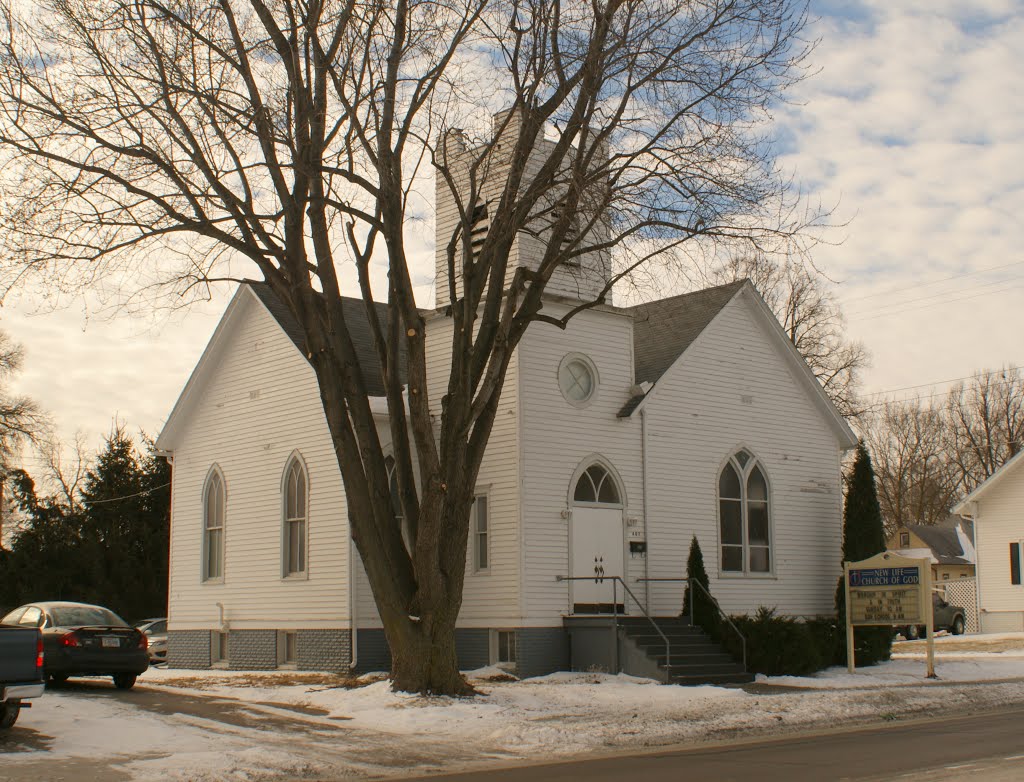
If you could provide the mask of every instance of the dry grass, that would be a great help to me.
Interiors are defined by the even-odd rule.
[[[986,652],[990,653],[1011,652],[1024,652],[1024,639],[987,639],[982,638],[943,643],[940,641],[936,643],[936,654],[947,656],[970,652]],[[919,640],[915,641],[901,641],[893,644],[893,651],[897,653],[925,653],[927,646],[926,640]]]
[[[255,672],[250,674],[223,676],[212,674],[200,677],[188,676],[161,679],[156,685],[203,691],[219,688],[271,688],[289,686],[309,686],[351,689],[362,687],[380,680],[379,678],[369,677],[358,678],[325,673],[275,672]]]

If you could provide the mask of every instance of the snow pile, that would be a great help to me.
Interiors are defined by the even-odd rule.
[[[26,717],[25,725],[47,740],[13,756],[9,763],[37,763],[49,758],[77,758],[141,780],[267,780],[279,777],[377,777],[483,768],[490,763],[563,758],[584,753],[624,751],[799,730],[915,715],[935,709],[982,708],[1024,702],[1024,633],[997,636],[950,637],[937,644],[937,680],[924,679],[923,645],[900,643],[898,659],[851,674],[838,667],[807,677],[763,677],[747,688],[667,686],[629,676],[594,673],[561,673],[517,682],[495,667],[469,673],[481,696],[471,698],[421,697],[391,691],[389,683],[365,676],[359,683],[325,673],[150,670],[139,683],[149,695],[86,688],[48,693]],[[975,651],[979,646],[1004,650],[999,653]]]

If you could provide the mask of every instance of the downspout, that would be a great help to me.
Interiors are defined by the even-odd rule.
[[[350,626],[350,663],[349,668],[350,672],[354,670],[358,663],[356,608],[357,604],[356,597],[356,588],[357,580],[356,575],[354,543],[350,533],[348,542],[349,548],[349,604]]]
[[[646,550],[643,558],[644,562],[644,570],[645,610],[649,615],[651,611],[650,604],[650,585],[649,562],[651,554],[650,545],[650,529],[648,523],[649,519],[648,496],[647,440],[646,410],[641,408],[640,412],[641,422],[641,457],[642,479],[642,495],[644,527],[644,538]]]

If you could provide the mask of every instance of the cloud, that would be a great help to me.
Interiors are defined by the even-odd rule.
[[[841,245],[819,248],[814,259],[826,272],[842,281],[841,298],[848,300],[851,334],[865,342],[875,358],[867,385],[880,389],[965,375],[977,368],[1024,360],[1018,336],[1024,328],[1021,279],[1024,274],[1024,224],[1018,218],[1024,208],[1024,123],[1019,42],[1024,39],[1024,15],[1018,2],[971,3],[837,4],[827,5],[812,31],[821,41],[812,58],[821,72],[801,84],[779,119],[790,140],[784,163],[824,204],[837,204],[836,217],[850,223],[830,237]],[[1017,262],[1022,266],[985,275],[977,271]],[[936,297],[930,302],[912,302],[928,293]]]

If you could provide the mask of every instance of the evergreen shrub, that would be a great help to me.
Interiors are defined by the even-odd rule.
[[[808,624],[795,618],[775,615],[775,609],[761,606],[752,618],[746,615],[730,617],[746,640],[747,660],[747,671],[773,676],[784,675],[806,675],[822,669],[831,662],[822,655],[822,644]],[[720,642],[737,660],[742,659],[742,646],[735,632],[727,624],[721,628]]]

